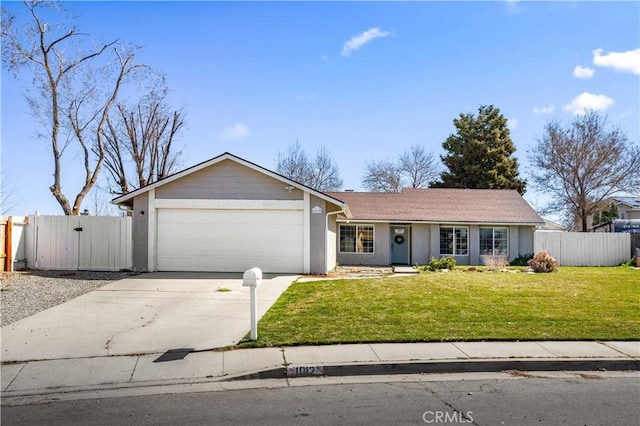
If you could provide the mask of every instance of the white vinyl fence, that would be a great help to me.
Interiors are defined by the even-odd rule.
[[[27,262],[27,267],[32,269],[55,270],[78,270],[115,271],[132,268],[132,221],[130,217],[70,216],[29,216],[23,234],[23,242],[22,249]]]
[[[546,251],[558,260],[560,265],[571,266],[615,266],[625,261],[629,260],[630,234],[626,233],[589,233],[567,232],[536,231],[534,235],[534,252]]]

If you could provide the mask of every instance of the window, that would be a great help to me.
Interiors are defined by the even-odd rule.
[[[440,255],[457,255],[464,256],[468,254],[468,228],[462,227],[440,227]]]
[[[480,228],[480,255],[487,256],[508,256],[508,228],[495,228]]]
[[[342,253],[374,253],[374,226],[370,225],[340,225],[340,232],[339,239],[340,243],[339,250]]]

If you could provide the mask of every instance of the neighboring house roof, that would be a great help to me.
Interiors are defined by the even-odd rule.
[[[349,207],[340,200],[295,181],[287,178],[281,175],[249,161],[245,160],[230,153],[226,152],[218,156],[171,175],[138,189],[113,199],[111,202],[117,205],[131,205],[134,198],[150,190],[169,183],[188,175],[225,160],[230,160],[250,168],[273,178],[279,180],[288,185],[292,185],[333,204],[339,206],[344,210],[347,217],[351,217]]]
[[[428,189],[405,189],[400,193],[344,192],[330,192],[329,195],[343,201],[348,204],[354,220],[401,222],[465,223],[508,224],[520,224],[543,225],[544,221],[522,197],[516,190],[465,189],[430,188]]]
[[[567,231],[567,227],[564,226],[555,222],[546,219],[542,219],[544,220],[544,225],[539,227],[539,229],[543,230],[556,231]]]
[[[633,210],[640,210],[640,197],[615,197],[614,199],[617,203],[621,203],[626,205],[630,207]]]

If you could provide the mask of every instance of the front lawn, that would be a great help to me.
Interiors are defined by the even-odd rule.
[[[594,268],[562,267],[559,273],[546,274],[463,272],[459,269],[448,273],[424,273],[415,276],[366,279],[350,279],[295,283],[287,290],[259,322],[257,345],[331,344],[340,343],[495,340],[640,340],[640,271],[626,267]]]

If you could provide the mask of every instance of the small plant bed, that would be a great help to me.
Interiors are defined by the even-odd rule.
[[[424,273],[406,277],[298,282],[290,286],[259,323],[259,341],[243,343],[250,346],[267,346],[377,342],[470,341],[487,340],[640,340],[640,275],[636,269],[619,267],[599,268],[562,267],[559,272],[551,274],[463,273],[464,269],[455,268],[454,273]]]

